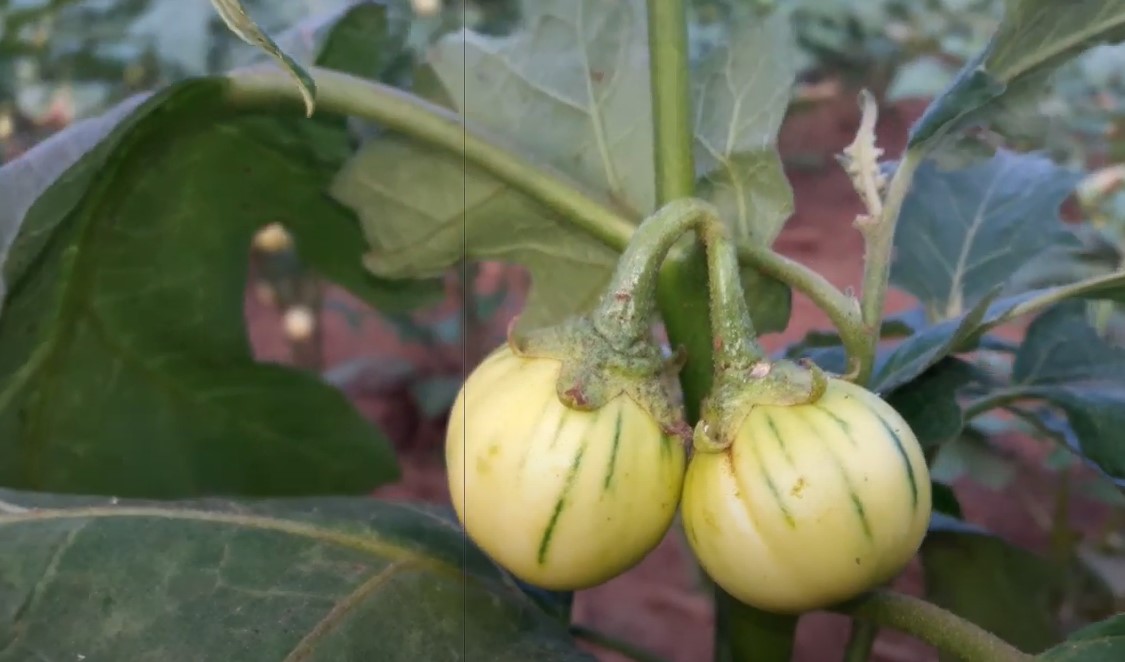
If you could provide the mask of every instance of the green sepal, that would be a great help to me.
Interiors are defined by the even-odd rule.
[[[654,338],[640,338],[623,345],[619,336],[613,342],[598,330],[593,313],[570,318],[559,324],[516,335],[514,318],[508,327],[508,345],[517,356],[555,359],[562,363],[556,389],[559,399],[567,407],[582,411],[591,411],[601,408],[617,397],[625,395],[651,415],[665,434],[677,436],[686,444],[691,442],[692,431],[686,420],[682,402],[675,390],[676,376],[684,360],[683,351],[676,351],[670,359],[662,357]]]
[[[730,364],[717,370],[713,390],[702,403],[700,419],[693,433],[693,447],[696,452],[711,453],[723,452],[731,446],[742,424],[755,406],[794,406],[814,403],[822,397],[828,385],[828,375],[814,363],[806,359],[793,360],[784,359],[776,361],[761,360],[748,365]]]

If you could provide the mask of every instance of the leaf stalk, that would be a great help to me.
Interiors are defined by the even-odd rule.
[[[855,381],[863,386],[870,379],[874,365],[889,278],[891,266],[896,225],[915,172],[926,154],[916,148],[905,152],[892,177],[879,216],[859,225],[865,241],[865,256],[862,291],[862,321],[867,337],[865,350],[859,355],[860,360]]]
[[[401,90],[336,71],[315,67],[308,68],[317,88],[317,111],[352,116],[378,123],[385,128],[464,157],[467,163],[483,170],[556,212],[559,217],[612,249],[622,252],[629,242],[636,220],[586,191],[556,171],[532,161],[481,130],[468,127],[460,115]],[[817,272],[764,246],[741,244],[737,246],[738,259],[766,275],[781,280],[808,297],[825,312],[841,336],[850,356],[857,357],[867,344],[856,301],[839,290]],[[288,74],[270,65],[257,65],[229,72],[227,100],[234,108],[259,109],[289,104],[303,109],[303,99]],[[679,274],[696,273],[702,278],[703,254],[697,249],[667,261],[661,281],[678,280]],[[699,369],[684,368],[694,390],[706,391],[704,375],[710,374],[710,356],[685,339],[689,352],[699,358]],[[690,291],[674,294],[665,288],[660,294],[668,308],[706,314],[706,303],[702,301],[693,309],[689,304]],[[682,165],[664,172],[680,172],[680,185],[664,184],[666,191],[680,191],[687,176]],[[700,337],[709,343],[709,333]],[[652,34],[663,34],[658,27]]]

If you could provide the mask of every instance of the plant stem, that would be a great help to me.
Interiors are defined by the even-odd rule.
[[[850,636],[844,652],[843,662],[868,662],[878,633],[878,627],[871,623],[853,619]]]
[[[471,164],[482,168],[506,183],[536,199],[603,243],[618,250],[625,248],[635,224],[628,216],[613,209],[609,203],[598,201],[560,173],[517,155],[515,151],[502,147],[503,139],[475,129],[468,129],[461,116],[399,89],[332,70],[310,67],[308,71],[317,84],[317,107],[319,111],[352,116],[376,122],[384,128],[403,133],[424,143],[444,148],[451,154],[462,155]],[[287,74],[269,65],[261,65],[237,70],[228,74],[227,100],[237,107],[259,108],[286,103],[298,110],[301,99],[297,88]]]
[[[461,116],[399,89],[332,70],[310,67],[306,69],[317,83],[317,112],[354,116],[369,120],[424,143],[464,157],[466,161],[534,199],[608,247],[623,252],[635,227],[635,220],[549,168],[532,162],[502,145],[498,138],[467,127]],[[815,271],[764,246],[739,245],[739,259],[764,274],[789,284],[824,310],[840,334],[851,356],[866,347],[856,303]],[[289,76],[270,64],[236,70],[228,75],[227,101],[237,108],[258,109],[288,105],[296,113],[303,109],[303,100]],[[674,260],[679,266],[669,265],[668,280],[689,279],[701,289],[704,276],[702,251],[697,247]],[[665,183],[659,191],[660,199],[674,199],[692,188],[687,187],[690,157],[664,169],[668,182],[675,171],[683,181],[677,185]],[[692,316],[706,313],[706,301],[675,300],[675,307]],[[702,355],[702,372],[710,373],[710,356]],[[694,346],[685,338],[680,341],[694,355]],[[658,26],[653,34],[664,34]]]
[[[585,626],[575,624],[570,626],[569,631],[574,637],[584,639],[599,646],[622,654],[638,662],[667,662],[662,657],[630,643]]]
[[[756,334],[747,306],[739,275],[739,267],[734,246],[726,235],[726,230],[719,220],[716,211],[715,222],[704,226],[701,230],[706,247],[709,282],[711,332],[715,354],[714,362],[718,365],[747,368],[764,357],[764,351],[756,341]]]
[[[764,612],[738,601],[717,586],[715,590],[716,621],[715,662],[787,662],[792,659],[798,617]]]
[[[694,196],[695,178],[693,152],[693,124],[691,115],[690,77],[688,59],[688,40],[685,0],[647,0],[647,16],[653,122],[654,126],[654,152],[658,206],[679,198]]]
[[[866,244],[863,280],[862,320],[867,332],[867,347],[860,357],[859,373],[855,381],[860,384],[866,384],[873,368],[891,266],[895,230],[901,208],[910,187],[914,174],[926,153],[915,150],[907,150],[900,161],[888,186],[887,193],[880,216],[861,227]]]
[[[670,342],[686,346],[688,359],[679,375],[690,424],[698,420],[700,404],[711,388],[713,338],[722,336],[740,340],[720,351],[750,354],[753,330],[742,294],[735,253],[723,236],[717,217],[713,230],[704,225],[697,226],[697,238],[707,243],[708,252],[705,259],[698,240],[689,250],[668,260],[661,278],[659,302]],[[695,185],[686,10],[685,0],[647,0],[647,10],[658,205],[693,196]],[[715,604],[716,620],[726,625],[715,629],[715,658],[742,662],[785,662],[791,655],[797,618],[766,615],[736,602],[716,587]],[[737,290],[739,297],[738,306],[724,308],[722,319],[709,318],[706,298],[699,295],[707,288],[725,302]],[[719,301],[711,301],[711,312],[717,310]],[[717,265],[723,274],[715,274]]]
[[[649,338],[661,267],[671,246],[687,231],[704,229],[704,235],[709,236],[722,230],[715,207],[705,202],[685,197],[666,204],[640,224],[618,262],[613,275],[592,317],[596,328],[607,338],[620,338],[630,344]],[[729,248],[729,244],[719,241],[722,246]],[[737,277],[737,263],[733,270]],[[739,304],[746,308],[740,299]]]
[[[687,61],[687,34],[686,7],[683,0],[648,0],[646,6],[649,53],[657,201],[660,205],[694,194],[695,186],[689,67]],[[711,339],[708,298],[700,295],[707,287],[707,266],[701,242],[696,240],[685,251],[669,256],[660,275],[658,302],[670,344],[685,347],[687,359],[679,375],[688,422],[693,423],[699,417],[699,403],[710,388],[711,372]]]
[[[1028,661],[1034,658],[973,623],[929,602],[907,595],[886,590],[878,590],[831,610],[860,620],[901,631],[911,635],[967,662],[1005,662]]]
[[[809,298],[818,308],[824,311],[839,334],[853,371],[858,369],[861,356],[867,351],[869,340],[867,330],[862,319],[859,302],[855,298],[845,294],[833,285],[819,273],[775,252],[767,246],[739,243],[737,249],[739,260],[753,266],[760,272],[786,283]]]
[[[1012,403],[1027,398],[1027,394],[1021,389],[1017,388],[1001,389],[993,392],[969,402],[963,407],[963,418],[968,421],[989,411]]]

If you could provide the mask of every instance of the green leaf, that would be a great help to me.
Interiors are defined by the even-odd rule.
[[[263,50],[295,79],[305,103],[307,116],[311,117],[315,108],[316,83],[304,68],[282,50],[268,35],[264,33],[247,13],[240,0],[211,0],[212,4],[228,28],[242,40]]]
[[[881,350],[877,356],[872,388],[879,393],[888,393],[916,378],[947,355],[974,350],[984,334],[996,327],[1025,315],[1032,314],[1068,299],[1105,299],[1119,301],[1125,300],[1125,272],[1097,277],[1063,286],[1025,292],[993,301],[1000,288],[996,288],[982,299],[967,314],[918,329],[915,333],[889,350]]]
[[[11,288],[0,326],[0,485],[52,491],[163,497],[209,493],[282,494],[363,492],[398,475],[391,447],[338,392],[312,376],[280,366],[255,364],[244,330],[243,305],[248,246],[256,229],[279,220],[298,237],[317,237],[308,255],[339,258],[344,246],[356,250],[361,242],[353,217],[322,194],[336,162],[308,146],[329,143],[336,132],[314,121],[233,114],[223,108],[223,80],[200,79],[176,85],[150,98],[33,204],[5,267]],[[345,262],[324,271],[331,277],[349,273]],[[353,279],[367,275],[355,263]]]
[[[128,98],[102,115],[72,123],[67,130],[54,134],[0,169],[0,200],[5,201],[0,207],[0,265],[5,264],[11,243],[15,240],[31,206],[45,190],[53,185],[53,201],[61,207],[72,206],[85,188],[85,181],[59,180],[60,176],[108,134],[124,118],[145,101],[148,95],[139,94]],[[0,312],[7,292],[7,269],[0,272]],[[40,230],[44,237],[49,236],[50,228],[46,226]]]
[[[1080,301],[1061,303],[1036,318],[1029,327],[1012,369],[1012,389],[1030,398],[1042,398],[1061,408],[1066,414],[1074,431],[1079,451],[1114,479],[1125,479],[1125,448],[1120,443],[1120,432],[1125,426],[1125,349],[1107,345],[1088,323],[1085,307]]]
[[[988,436],[971,427],[966,429],[954,439],[950,440],[942,446],[933,461],[930,471],[933,479],[948,483],[964,478],[967,478],[993,491],[1000,491],[1009,485],[1016,475],[1016,468],[1011,460],[1000,453],[991,445]]]
[[[649,81],[646,67],[636,65],[648,58],[644,8],[639,0],[605,3],[554,0],[526,5],[521,28],[504,38],[463,31],[439,38],[421,77],[440,80],[446,98],[482,135],[503,136],[492,141],[547,172],[558,172],[578,195],[617,210],[635,224],[655,209]],[[519,322],[521,329],[552,324],[593,305],[609,278],[620,253],[456,155],[421,145],[395,134],[373,139],[338,176],[332,194],[359,214],[372,249],[365,264],[376,274],[391,277],[429,276],[463,259],[504,261],[525,265],[532,273],[533,287]],[[784,329],[791,307],[789,287],[748,267],[742,269],[743,285],[757,329],[762,333]],[[732,157],[763,158],[753,133],[737,130]],[[756,201],[791,196],[785,186],[753,191]],[[724,131],[747,118],[742,107],[736,117],[727,118]],[[764,234],[771,242],[781,223]],[[708,117],[708,126],[724,119],[717,114]],[[719,92],[709,92],[722,109]]]
[[[1044,156],[999,151],[989,160],[956,171],[944,171],[931,161],[924,162],[916,173],[903,205],[895,236],[895,253],[891,271],[891,282],[914,295],[941,318],[956,317],[1051,246],[1078,245],[1059,218],[1059,209],[1080,178],[1079,173],[1060,168]]]
[[[777,136],[788,107],[796,74],[795,43],[789,11],[778,9],[763,15],[746,5],[732,11],[725,42],[708,55],[693,76],[693,95],[695,107],[695,153],[696,169],[700,176],[698,195],[716,204],[725,219],[733,225],[735,238],[770,246],[793,211],[793,194],[776,147]]]
[[[525,152],[615,202],[638,219],[654,211],[655,201],[651,100],[647,58],[646,17],[643,1],[627,0],[606,3],[589,0],[544,0],[522,5],[522,28],[507,37],[493,37],[465,30],[444,36],[436,43],[429,58],[430,66],[469,123],[512,138]]]
[[[914,379],[892,391],[886,396],[886,400],[905,418],[925,450],[935,448],[959,436],[963,427],[962,411],[956,396],[960,388],[971,382],[975,375],[975,369],[969,364],[957,359],[946,357]]]
[[[542,206],[478,168],[467,166],[461,157],[393,134],[370,141],[339,173],[331,188],[332,196],[358,213],[371,250],[363,261],[371,272],[383,277],[432,277],[460,260],[496,260],[524,265],[531,271],[533,284],[519,322],[522,329],[553,323],[594,304],[612,272],[619,253],[545,210]]]
[[[1005,0],[1005,16],[986,48],[975,58],[966,63],[952,83],[928,108],[911,130],[908,145],[914,147],[940,140],[943,136],[971,125],[986,122],[1027,103],[1027,97],[1037,92],[1056,68],[1096,44],[1125,39],[1125,0],[1084,0],[1063,3],[1052,0]]]
[[[0,492],[0,561],[0,660],[73,659],[77,652],[91,660],[237,660],[241,659],[410,662],[444,659],[571,662],[593,660],[574,645],[562,624],[546,615],[475,547],[467,546],[460,527],[424,506],[386,503],[364,497],[234,502],[112,503]]]
[[[4,267],[11,290],[0,329],[0,484],[26,488],[161,497],[214,493],[279,494],[362,492],[398,476],[391,447],[338,391],[310,375],[254,361],[244,332],[243,303],[248,245],[255,230],[269,222],[283,222],[296,237],[302,258],[323,274],[376,306],[397,310],[441,294],[435,283],[380,282],[361,267],[362,234],[353,216],[323,193],[350,149],[343,120],[232,113],[224,104],[225,79],[197,79],[163,90],[140,106],[36,201]],[[94,144],[79,125],[59,135],[59,141]],[[327,40],[323,57],[334,57],[336,40]],[[369,5],[346,14],[341,21],[372,11]],[[372,33],[367,47],[381,48],[383,39]],[[14,164],[0,170],[4,182]]]
[[[984,330],[983,324],[990,312],[990,307],[998,291],[994,290],[978,302],[964,315],[921,329],[897,345],[890,353],[878,358],[869,387],[876,392],[887,394],[912,381],[950,354],[971,348]]]
[[[1098,228],[1088,223],[1070,226],[1074,239],[1058,242],[1039,254],[1035,259],[1028,262],[1008,279],[1006,290],[1010,292],[1022,292],[1070,284],[1097,277],[1105,277],[1117,272],[1125,265],[1125,256],[1112,238]]]
[[[1037,659],[1047,662],[1117,662],[1125,657],[1125,614],[1118,614],[1100,622],[1089,625],[1073,633],[1063,642],[1040,654]]]
[[[1037,652],[1048,648],[1060,639],[1054,606],[1063,581],[1062,569],[1043,558],[991,536],[963,531],[930,531],[922,545],[921,552],[928,598],[937,604],[975,623],[1024,651]]]

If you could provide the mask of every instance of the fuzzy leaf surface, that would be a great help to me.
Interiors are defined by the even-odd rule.
[[[1062,303],[1044,313],[1032,322],[1014,363],[1012,377],[1014,388],[1030,397],[1045,399],[1065,411],[1076,438],[1079,451],[1114,479],[1125,479],[1125,447],[1120,442],[1120,432],[1125,424],[1125,350],[1104,342],[1089,324],[1084,304],[1075,301]]]
[[[908,145],[912,147],[939,140],[947,134],[972,125],[984,123],[1005,114],[1017,119],[1019,106],[1028,106],[1029,99],[1042,89],[1051,73],[1061,65],[1099,43],[1116,42],[1125,38],[1125,0],[1078,0],[1071,2],[1057,2],[1053,0],[1005,0],[1005,15],[989,43],[981,53],[965,64],[947,89],[934,100],[911,130]]]
[[[314,493],[359,493],[398,476],[390,444],[337,391],[309,374],[254,361],[245,332],[243,304],[248,246],[255,230],[271,222],[282,222],[294,235],[304,262],[378,307],[403,309],[432,299],[433,283],[380,282],[361,267],[362,233],[352,214],[324,194],[331,177],[351,149],[341,121],[233,112],[224,104],[225,78],[189,80],[156,93],[125,114],[110,133],[96,123],[76,126],[56,136],[60,143],[93,146],[31,204],[3,268],[10,289],[0,324],[0,485],[23,489],[168,498],[206,494],[288,495]],[[0,183],[16,172],[19,161],[0,169]],[[104,136],[100,141],[81,132],[94,130]],[[336,52],[329,40],[324,58]]]
[[[993,536],[965,531],[931,531],[922,545],[921,554],[928,599],[960,616],[973,622],[1021,649],[1030,652],[1042,651],[1057,643],[1060,637],[1052,606],[1063,579],[1061,569],[1042,558]]]
[[[1118,614],[1100,622],[1083,627],[1070,635],[1065,641],[1042,653],[1038,658],[1044,662],[1115,662],[1125,656],[1125,615]]]
[[[895,253],[891,271],[892,283],[914,295],[941,318],[955,317],[978,302],[992,289],[1002,283],[1050,247],[1077,245],[1077,241],[1059,219],[1059,208],[1080,178],[1078,173],[1062,169],[1044,156],[999,151],[992,159],[948,172],[929,160],[919,167],[903,205],[895,236]]]
[[[534,605],[513,582],[473,547],[466,548],[461,528],[427,507],[362,498],[328,498],[230,502],[215,500],[191,502],[101,502],[0,491],[0,662],[34,659],[73,659],[77,651],[90,660],[237,660],[242,659],[409,662],[444,659],[569,662],[590,662],[593,658],[577,649],[563,626]]]
[[[640,0],[610,2],[549,0],[523,5],[522,27],[504,38],[463,31],[445,35],[434,45],[423,73],[441,85],[444,98],[478,131],[520,158],[567,181],[575,193],[612,209],[636,224],[655,209],[653,149],[645,10]],[[369,142],[338,176],[331,192],[360,215],[371,250],[365,263],[374,273],[391,278],[433,274],[462,260],[500,260],[527,266],[534,282],[519,323],[522,329],[553,324],[592,305],[609,279],[620,252],[464,159],[395,135],[382,135]],[[744,287],[756,326],[763,333],[785,328],[791,309],[786,285],[748,268],[743,270]],[[710,132],[717,121],[734,134],[732,158],[762,159],[761,130],[747,120],[751,107],[731,105],[732,117],[711,113],[704,119]],[[742,188],[766,205],[792,194],[774,181],[770,188]],[[782,221],[766,213],[762,221],[776,226],[764,234],[772,241]],[[765,171],[755,165],[749,177]]]
[[[749,6],[733,8],[727,38],[705,58],[693,75],[693,99],[695,106],[695,160],[700,179],[698,189],[699,195],[715,204],[727,221],[733,223],[735,238],[770,246],[793,211],[793,194],[776,147],[777,136],[788,107],[796,74],[795,38],[789,12],[779,9],[761,14]]]

